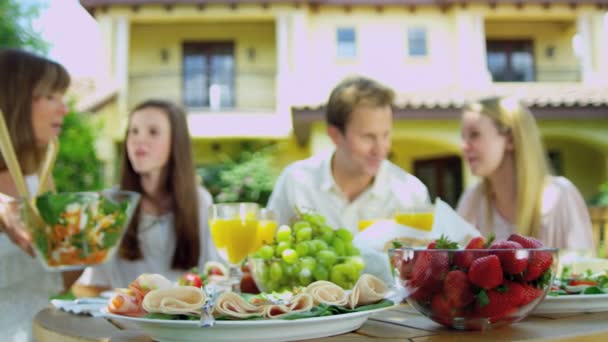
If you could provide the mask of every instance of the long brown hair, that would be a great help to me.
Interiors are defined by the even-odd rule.
[[[171,136],[171,149],[169,159],[166,166],[166,177],[164,181],[164,190],[171,195],[171,204],[174,220],[174,229],[176,237],[176,247],[172,261],[172,269],[187,269],[198,265],[199,256],[201,252],[199,228],[199,200],[193,161],[191,144],[185,112],[177,105],[168,101],[151,99],[137,105],[130,113],[129,123],[134,112],[147,108],[157,108],[163,111],[169,119]],[[128,260],[137,260],[143,258],[138,239],[138,231],[141,209],[140,203],[122,241],[119,252],[120,256]],[[140,176],[134,170],[128,156],[126,143],[129,132],[128,129],[124,140],[122,163],[122,172],[120,184],[122,189],[135,191],[143,193]]]
[[[38,169],[46,146],[38,146],[32,124],[32,103],[36,98],[56,92],[65,92],[70,85],[70,77],[66,69],[58,63],[26,51],[14,49],[0,49],[0,108],[3,113],[12,142],[21,167],[25,174],[33,173]],[[7,168],[4,159],[0,155],[0,171]]]

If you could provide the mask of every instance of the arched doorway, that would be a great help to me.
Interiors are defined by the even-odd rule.
[[[463,174],[463,167],[462,160],[459,149],[453,142],[439,139],[420,136],[412,136],[407,138],[401,137],[394,139],[393,146],[390,159],[396,164],[414,175],[422,181],[427,187],[432,200],[438,197],[452,206],[455,207],[464,187]]]

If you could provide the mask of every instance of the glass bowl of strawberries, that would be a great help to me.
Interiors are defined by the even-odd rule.
[[[536,239],[513,233],[507,240],[495,241],[481,237],[476,237],[469,241],[464,250],[444,237],[432,242],[424,249],[418,248],[398,247],[388,250],[391,265],[397,284],[404,292],[408,303],[423,315],[442,325],[459,330],[487,330],[522,320],[542,301],[550,288],[555,276],[558,262],[557,248],[546,248]]]

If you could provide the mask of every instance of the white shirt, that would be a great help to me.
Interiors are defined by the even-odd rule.
[[[429,203],[429,197],[427,188],[421,181],[387,160],[383,161],[375,178],[372,185],[351,202],[346,197],[335,182],[331,170],[333,151],[316,155],[310,158],[293,163],[284,170],[279,177],[269,200],[267,207],[277,213],[279,224],[288,224],[296,214],[295,208],[304,209],[312,209],[325,217],[327,223],[334,229],[344,227],[348,229],[354,234],[358,232],[358,224],[360,220],[392,218],[397,210],[405,209]]]
[[[39,261],[29,256],[13,243],[4,233],[0,233],[0,313],[0,329],[3,341],[31,341],[32,321],[38,311],[49,305],[49,297],[62,291],[63,285],[61,273],[46,271]],[[38,187],[38,174],[24,176],[30,194],[35,194]]]
[[[563,177],[555,177],[551,176],[543,192],[541,212],[541,227],[539,239],[545,246],[566,249],[592,249],[594,244],[592,232],[592,227],[587,207],[578,189],[567,179]],[[465,191],[458,203],[457,211],[468,221],[477,227],[484,236],[494,233],[497,240],[507,239],[509,235],[516,232],[516,227],[505,219],[494,207],[490,208],[493,219],[490,223],[487,216],[488,209],[491,205],[480,182]]]
[[[125,288],[142,273],[158,273],[175,282],[186,271],[172,269],[171,264],[176,244],[175,230],[173,224],[173,214],[171,213],[160,216],[155,216],[142,213],[140,217],[138,236],[139,242],[143,257],[141,260],[131,261],[122,259],[117,255],[109,262],[100,266],[88,267],[77,282],[86,285],[93,285],[102,287]],[[212,241],[208,224],[209,206],[213,203],[212,198],[208,191],[199,186],[199,221],[201,252],[199,259],[198,266],[201,271],[206,261],[220,261],[221,259]]]

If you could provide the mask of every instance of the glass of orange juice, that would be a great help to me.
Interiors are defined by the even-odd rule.
[[[260,213],[259,205],[255,203],[222,203],[212,205],[210,211],[209,225],[214,243],[220,254],[229,264],[229,282],[233,287],[233,291],[238,290],[241,274],[239,265],[253,249],[256,243]]]
[[[394,219],[397,223],[413,228],[425,231],[431,231],[433,226],[434,216],[434,206],[430,205],[422,205],[416,206],[406,209],[402,209],[398,210],[395,214]]]
[[[260,210],[260,214],[258,224],[258,228],[256,236],[256,244],[251,252],[255,252],[262,246],[265,244],[269,244],[273,241],[277,227],[277,217],[275,212],[270,209],[264,208]]]
[[[379,221],[381,219],[360,219],[358,222],[358,231],[360,232],[365,230],[370,226]]]

